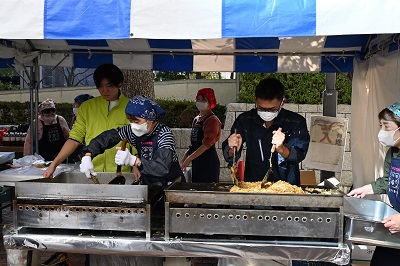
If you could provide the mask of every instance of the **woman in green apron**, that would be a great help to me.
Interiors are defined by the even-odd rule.
[[[400,212],[400,197],[399,193],[400,171],[400,155],[399,151],[400,145],[400,103],[396,102],[380,112],[378,116],[381,128],[378,137],[381,144],[385,146],[390,147],[386,154],[384,165],[384,175],[376,180],[376,181],[351,191],[346,195],[354,197],[362,198],[369,194],[387,194],[391,204],[396,211]],[[389,248],[377,246],[371,260],[371,266],[399,265],[398,261],[400,253],[398,249]],[[385,218],[383,221],[384,225],[392,234],[400,232],[400,214],[396,214]]]

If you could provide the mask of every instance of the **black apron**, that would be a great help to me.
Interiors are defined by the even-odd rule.
[[[52,161],[56,157],[66,141],[63,134],[59,121],[59,117],[57,115],[57,124],[45,125],[43,121],[41,121],[43,128],[43,132],[42,137],[39,141],[39,154],[43,157],[45,161]]]
[[[214,144],[202,154],[193,160],[192,161],[192,183],[206,183],[219,182],[220,166],[220,162]],[[188,154],[191,154],[199,148],[202,144],[204,136],[203,126],[205,121],[215,114],[210,114],[201,121],[197,119],[193,122],[191,134],[191,147]]]
[[[183,182],[185,182],[185,178],[181,169],[178,161],[172,163],[171,168],[168,174],[162,177],[159,177],[141,173],[141,183],[145,185],[155,184],[157,185],[166,186],[168,183],[173,181],[180,176]],[[137,137],[137,149],[139,158],[144,158],[147,160],[152,160],[152,156],[154,151],[158,149],[157,140],[158,136],[156,134],[151,136],[145,136]]]

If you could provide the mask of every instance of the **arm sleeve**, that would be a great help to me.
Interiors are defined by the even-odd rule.
[[[371,183],[371,184],[374,194],[387,194],[388,188],[388,175],[391,161],[392,157],[392,151],[393,150],[389,149],[386,154],[384,162],[384,173],[382,177],[380,177],[375,181]]]
[[[67,139],[69,138],[69,134],[70,130],[67,122],[64,117],[60,116],[59,115],[59,120],[61,128],[62,129],[64,138]]]
[[[30,155],[30,126],[29,126],[26,137],[24,144],[24,150],[23,155],[25,156]]]
[[[102,154],[105,150],[113,147],[121,141],[121,139],[117,131],[117,129],[112,129],[104,132],[99,135],[90,141],[89,145],[84,147],[82,150],[82,154],[89,152],[91,153],[91,157],[93,158],[100,154]]]
[[[287,134],[288,136],[288,140],[284,145],[291,151],[287,159],[286,157],[286,161],[297,162],[301,162],[306,156],[308,150],[310,139],[310,137],[306,123],[306,120],[303,118],[293,130]]]
[[[231,128],[230,135],[234,134],[236,128],[236,133],[241,135],[242,139],[242,144],[240,149],[236,152],[236,156],[235,160],[237,161],[240,158],[242,149],[243,149],[243,145],[246,141],[245,134],[245,130],[242,123],[240,121],[240,115],[235,121]],[[227,163],[228,161],[228,167],[231,167],[233,164],[233,158],[229,156],[228,152],[229,152],[228,137],[222,144],[222,149],[224,158]]]
[[[204,137],[202,143],[202,144],[208,148],[209,148],[216,143],[219,139],[221,135],[221,123],[217,117],[213,116],[206,120],[204,124]]]

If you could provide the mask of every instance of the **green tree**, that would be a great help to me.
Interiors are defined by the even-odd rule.
[[[20,88],[19,84],[17,85],[12,82],[12,78],[13,79],[15,75],[15,71],[13,69],[9,68],[4,68],[6,69],[0,69],[0,90],[19,90]]]
[[[285,87],[286,91],[285,96],[288,102],[302,104],[322,104],[322,94],[325,89],[325,73],[242,73],[240,75],[241,85],[239,93],[239,102],[254,102],[254,92],[257,85],[261,80],[269,77],[273,77],[279,79]],[[338,92],[338,104],[351,104],[351,81],[352,75],[348,73],[340,73],[336,75],[336,89]]]

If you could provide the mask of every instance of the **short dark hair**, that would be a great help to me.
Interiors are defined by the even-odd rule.
[[[399,128],[400,126],[400,118],[396,115],[390,110],[387,108],[386,108],[382,110],[378,115],[379,120],[385,120],[394,122]]]
[[[95,84],[97,88],[101,86],[101,81],[106,78],[113,85],[117,87],[122,83],[124,79],[122,71],[116,66],[113,64],[103,64],[96,69],[93,75],[93,77]]]
[[[284,95],[284,87],[283,85],[278,79],[274,78],[266,78],[268,79],[261,80],[257,86],[255,92],[255,97],[261,99],[266,100],[270,100],[277,99],[282,102]]]

